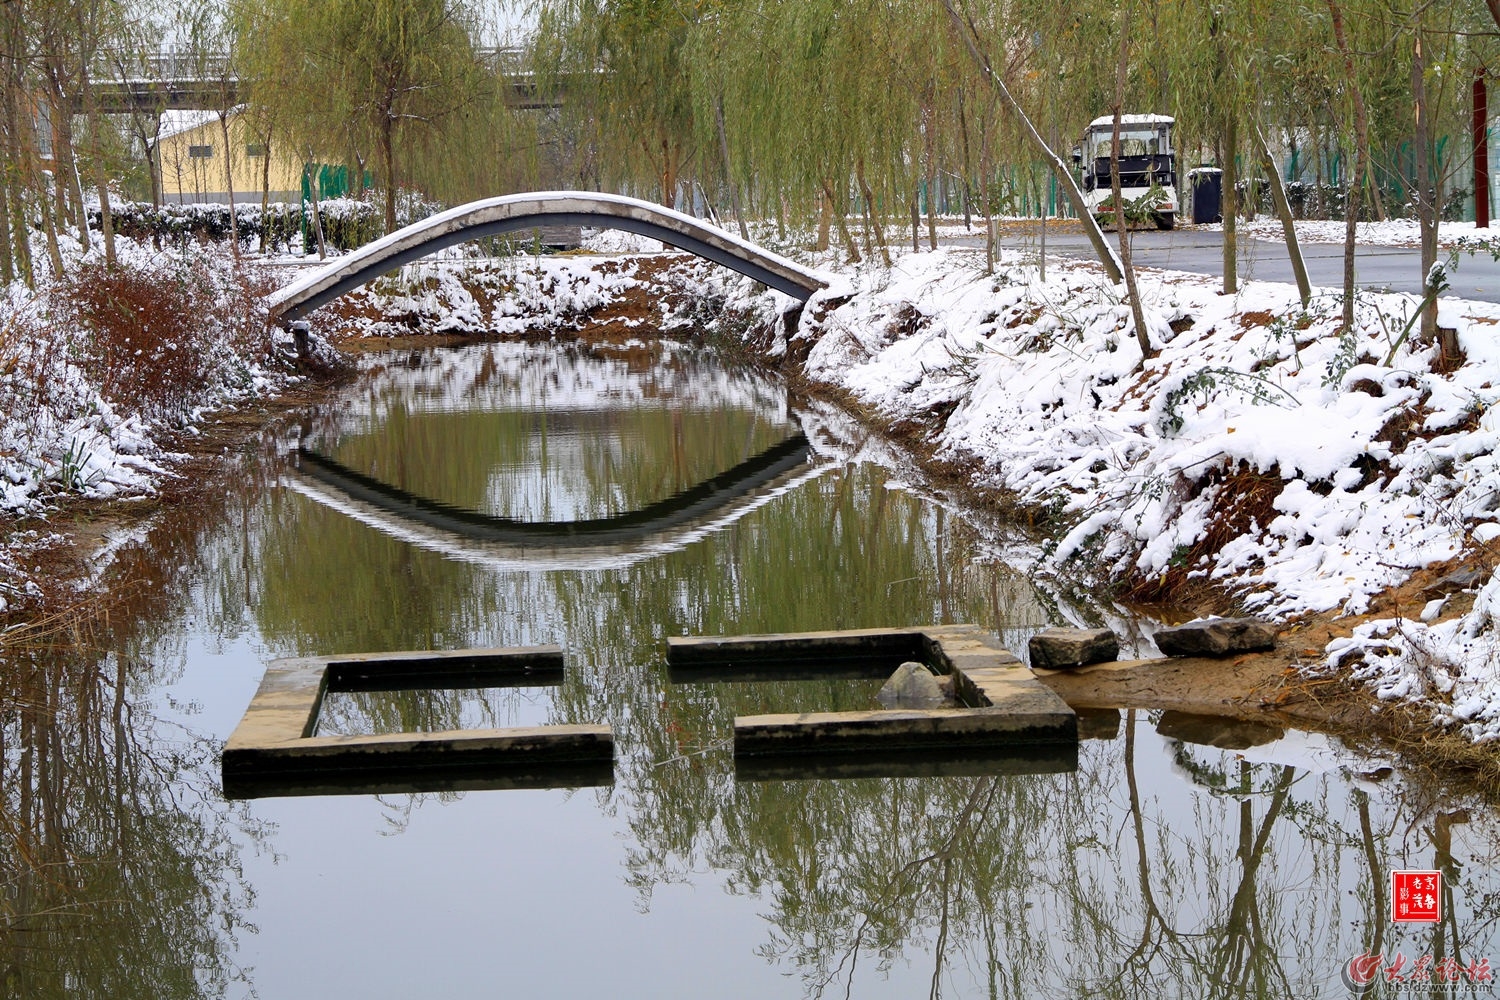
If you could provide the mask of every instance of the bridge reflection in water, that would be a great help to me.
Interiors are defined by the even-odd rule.
[[[479,513],[417,495],[350,468],[333,459],[301,447],[294,467],[285,473],[285,483],[299,493],[405,542],[461,560],[497,568],[560,569],[617,569],[679,549],[734,522],[765,503],[835,467],[832,463],[813,463],[810,442],[800,431],[729,469],[668,497],[635,510],[609,516],[557,521],[528,521]]]

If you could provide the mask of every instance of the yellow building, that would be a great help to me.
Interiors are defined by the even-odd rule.
[[[228,147],[218,113],[197,111],[164,113],[155,151],[164,203],[225,202],[229,200],[226,160],[236,203],[259,202],[265,181],[267,150],[264,141],[250,129],[241,108],[228,113]],[[269,190],[271,202],[301,200],[302,168],[300,160],[272,144],[270,151]]]

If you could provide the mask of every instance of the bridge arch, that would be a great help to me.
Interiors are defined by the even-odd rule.
[[[537,226],[579,225],[612,228],[653,238],[733,269],[802,301],[828,285],[827,281],[812,270],[693,217],[652,203],[617,195],[571,191],[508,195],[469,203],[424,219],[337,259],[277,291],[270,298],[270,323],[284,324],[301,317],[324,304],[386,272],[460,242]]]

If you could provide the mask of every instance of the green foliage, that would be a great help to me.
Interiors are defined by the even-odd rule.
[[[397,190],[406,176],[405,161],[419,139],[430,138],[454,113],[475,103],[491,76],[483,71],[475,53],[472,11],[462,0],[257,0],[238,9],[236,25],[253,99],[274,112],[274,125],[306,159],[355,164],[357,177],[369,163],[385,189],[385,226],[394,229]]]

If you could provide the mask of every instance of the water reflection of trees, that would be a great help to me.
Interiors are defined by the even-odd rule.
[[[173,705],[158,693],[179,678],[184,667],[183,620],[190,612],[210,634],[228,639],[245,628],[246,547],[268,466],[264,452],[237,465],[232,484],[214,476],[200,481],[193,501],[147,523],[118,548],[96,589],[107,596],[67,611],[52,622],[0,638],[0,996],[23,998],[223,997],[241,976],[232,957],[253,896],[241,873],[241,851],[262,841],[266,832],[218,796],[217,742],[191,727],[192,706]]]
[[[1495,938],[1495,817],[1482,812],[1467,826],[1419,801],[1400,779],[1354,786],[1339,775],[1250,762],[1221,751],[1163,742],[1134,718],[1121,739],[1087,745],[1070,775],[735,783],[727,743],[732,716],[761,710],[835,707],[833,689],[774,693],[746,687],[670,686],[660,661],[664,636],[973,621],[1001,631],[1044,623],[1024,576],[1002,565],[974,561],[983,542],[939,508],[884,489],[880,470],[855,466],[780,497],[718,534],[664,557],[617,570],[497,574],[417,550],[285,493],[274,496],[246,553],[241,593],[223,595],[225,608],[250,604],[271,647],[280,654],[565,642],[570,672],[555,701],[555,722],[611,722],[620,738],[619,783],[597,793],[601,808],[628,823],[627,876],[647,908],[655,886],[713,875],[733,892],[763,901],[768,928],[761,955],[798,973],[808,993],[838,992],[852,978],[920,962],[933,991],[1001,996],[1339,996],[1338,965],[1363,951],[1484,955]],[[1381,895],[1386,869],[1432,865],[1450,870],[1457,917],[1434,930],[1389,928]],[[426,726],[440,729],[445,707],[433,703]],[[450,486],[477,493],[479,480]]]
[[[631,828],[640,841],[630,854],[631,879],[644,890],[709,866],[722,872],[729,891],[765,900],[768,934],[760,955],[796,970],[808,995],[843,994],[853,984],[905,964],[924,964],[933,995],[1161,997],[1186,996],[1298,998],[1341,991],[1339,966],[1366,950],[1475,957],[1495,945],[1493,861],[1500,834],[1492,814],[1464,840],[1465,859],[1455,855],[1453,814],[1415,815],[1399,778],[1366,790],[1337,772],[1313,773],[1283,764],[1255,764],[1224,751],[1163,743],[1141,718],[1130,718],[1120,740],[1088,745],[1071,775],[782,782],[738,785],[705,768],[674,784],[673,793],[696,801],[668,803],[641,787]],[[1444,867],[1452,917],[1437,928],[1392,928],[1381,890],[1391,867]]]
[[[135,693],[152,667],[121,648],[129,638],[99,621],[88,627],[76,620],[58,635],[9,636],[0,673],[0,948],[0,994],[29,998],[219,997],[238,976],[232,955],[251,892],[239,878],[238,826],[212,789],[216,745],[155,717]],[[118,618],[140,608],[116,608]]]

